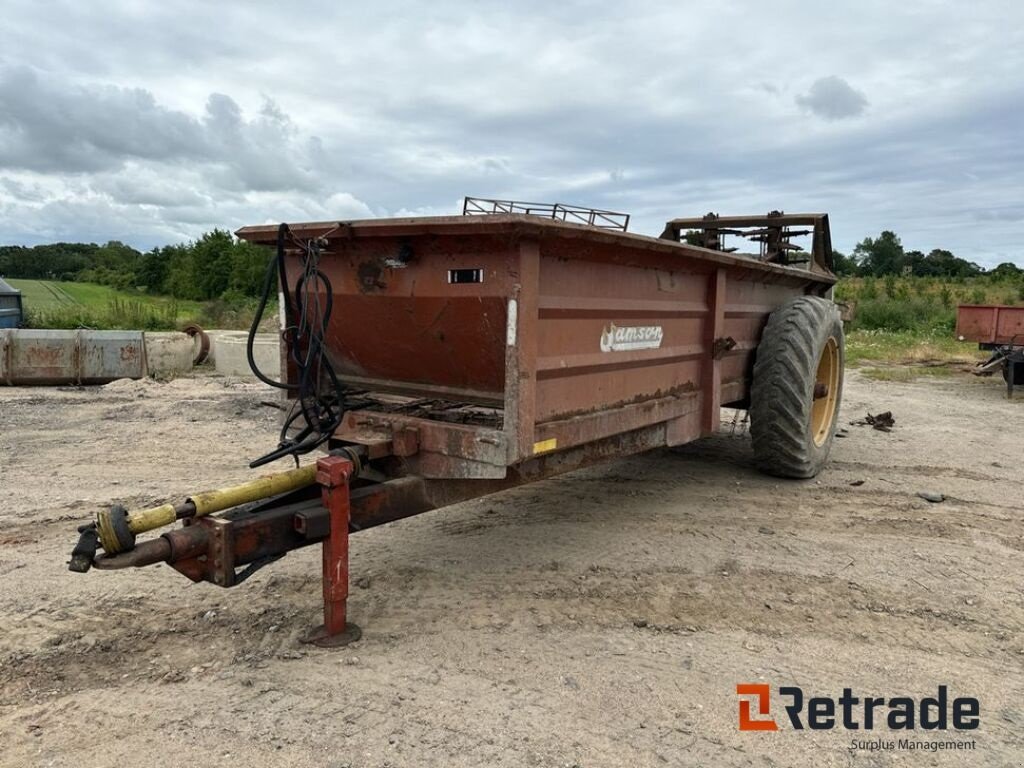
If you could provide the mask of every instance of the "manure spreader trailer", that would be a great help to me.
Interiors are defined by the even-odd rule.
[[[628,216],[594,209],[467,198],[462,216],[244,226],[237,236],[269,249],[265,291],[253,334],[270,298],[279,295],[282,331],[280,371],[255,371],[268,384],[282,390],[289,406],[278,446],[249,466],[293,457],[298,467],[149,509],[104,508],[81,532],[70,566],[75,571],[122,569],[166,562],[190,579],[229,587],[242,583],[257,569],[302,546],[322,544],[324,623],[310,638],[323,645],[345,644],[360,634],[346,616],[349,536],[362,530],[609,459],[693,441],[717,431],[722,406],[749,410],[755,460],[764,471],[784,477],[811,478],[821,469],[832,443],[843,388],[844,337],[838,310],[828,297],[834,282],[828,219],[823,213],[672,219],[658,238],[627,233]],[[724,248],[726,237],[746,237],[753,254]],[[790,242],[795,236],[811,236],[809,250]],[[139,536],[166,527],[156,538]]]

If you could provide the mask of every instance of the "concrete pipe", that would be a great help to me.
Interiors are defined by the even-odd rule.
[[[216,372],[226,375],[253,377],[247,358],[247,332],[220,332],[211,335]],[[254,358],[261,371],[275,379],[279,377],[280,371],[279,337],[275,334],[257,334],[254,340],[253,350]]]

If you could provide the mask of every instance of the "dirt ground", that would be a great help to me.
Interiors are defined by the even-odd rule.
[[[233,590],[190,583],[167,566],[114,573],[71,574],[65,567],[78,524],[111,500],[139,506],[249,477],[245,462],[273,445],[279,412],[259,404],[269,392],[251,383],[208,376],[169,382],[118,382],[98,389],[0,388],[0,766],[85,766],[750,766],[1021,765],[1024,754],[1024,623],[1021,498],[1024,401],[1007,402],[1001,382],[959,376],[906,383],[877,383],[849,373],[841,423],[891,408],[898,424],[890,434],[852,425],[836,443],[830,467],[812,482],[780,481],[754,471],[748,437],[727,423],[721,434],[682,449],[634,457],[364,532],[353,538],[350,616],[364,628],[363,641],[341,650],[312,649],[298,641],[320,617],[319,548],[293,553]],[[852,738],[892,738],[893,732],[793,731],[774,702],[777,733],[738,732],[736,683],[799,685],[809,695],[929,696],[945,683],[952,694],[979,697],[982,709],[974,753],[850,750]],[[947,495],[936,505],[915,496],[921,490]]]

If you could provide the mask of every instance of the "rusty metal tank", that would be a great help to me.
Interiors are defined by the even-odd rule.
[[[678,239],[689,220],[670,221],[666,236],[655,238],[528,215],[509,214],[478,217],[442,217],[289,224],[297,239],[323,238],[319,265],[333,285],[333,309],[326,335],[331,362],[347,384],[382,396],[382,402],[396,405],[349,413],[342,431],[347,438],[415,429],[415,471],[424,477],[501,478],[513,466],[539,455],[569,450],[613,438],[637,442],[630,450],[683,443],[717,429],[720,405],[745,403],[749,394],[753,354],[769,314],[794,296],[826,295],[836,278],[827,267],[827,217],[812,214],[795,220],[816,225],[814,254],[809,264],[797,266],[690,245]],[[237,231],[240,238],[266,246],[276,243],[278,226],[253,226]],[[299,253],[287,255],[292,289],[300,268]]]
[[[141,378],[146,375],[147,369],[143,331],[58,330],[40,329],[0,329],[0,383],[11,385],[102,384],[121,378]]]

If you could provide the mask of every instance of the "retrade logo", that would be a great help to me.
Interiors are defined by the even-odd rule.
[[[883,728],[893,731],[933,730],[942,731],[950,730],[967,731],[978,729],[980,722],[980,701],[973,697],[950,697],[947,686],[939,685],[936,695],[917,699],[908,696],[880,697],[854,695],[852,688],[844,688],[840,696],[805,696],[803,689],[795,686],[782,686],[776,691],[782,701],[782,709],[792,729],[867,731]],[[736,692],[739,697],[738,723],[740,731],[776,731],[780,728],[771,714],[771,687],[767,684],[736,684]]]
[[[737,684],[736,693],[741,697],[739,704],[739,731],[773,731],[778,730],[777,724],[770,716],[770,687],[766,684]],[[760,719],[754,719],[751,710],[751,706],[756,700],[757,710]],[[741,698],[750,696],[755,698]]]

